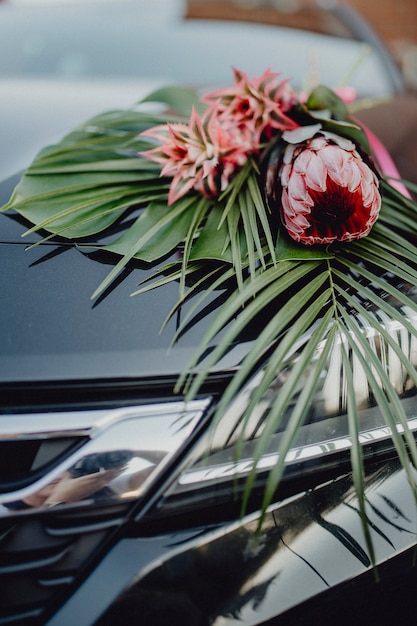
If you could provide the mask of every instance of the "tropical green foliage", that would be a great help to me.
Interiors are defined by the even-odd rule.
[[[140,286],[137,294],[175,280],[179,285],[178,307],[193,295],[195,302],[178,331],[179,335],[203,300],[222,288],[227,295],[187,371],[181,374],[176,390],[191,398],[196,395],[212,368],[245,333],[245,329],[267,310],[269,316],[221,400],[214,420],[221,420],[227,407],[257,367],[264,366],[260,381],[242,417],[241,438],[245,437],[245,423],[278,374],[292,361],[291,371],[271,407],[267,421],[256,440],[253,469],[248,478],[245,498],[247,502],[256,474],[256,464],[290,409],[279,451],[279,461],[269,475],[264,497],[264,511],[284,474],[286,455],[303,423],[335,342],[342,341],[343,368],[346,378],[346,407],[352,444],[352,469],[366,534],[363,457],[359,437],[361,427],[351,363],[353,354],[360,363],[368,381],[370,401],[379,407],[412,489],[416,492],[411,464],[417,467],[417,448],[400,399],[405,389],[395,389],[388,367],[364,333],[359,318],[375,329],[400,360],[412,389],[417,387],[414,355],[400,347],[384,323],[378,321],[372,311],[380,311],[406,329],[411,338],[417,339],[417,328],[406,311],[417,314],[417,307],[412,288],[417,287],[416,204],[395,190],[386,179],[381,182],[383,200],[379,219],[368,237],[354,242],[323,247],[308,247],[294,243],[278,226],[277,216],[271,215],[264,194],[264,174],[250,161],[219,199],[211,199],[191,192],[167,208],[169,181],[161,178],[158,166],[137,154],[148,149],[150,143],[139,135],[143,130],[171,119],[181,121],[181,115],[170,116],[149,114],[140,109],[133,111],[114,111],[96,117],[63,139],[58,145],[43,149],[26,172],[5,209],[13,209],[35,225],[27,233],[35,230],[72,239],[82,245],[86,238],[101,233],[136,207],[142,207],[139,217],[104,249],[120,258],[92,298],[103,292],[133,257],[156,266],[153,282]],[[166,89],[151,97],[185,114],[197,100],[191,93]],[[351,137],[363,136],[361,129],[335,121],[328,126]],[[164,265],[164,260],[181,245],[181,260]],[[214,349],[203,359],[208,345],[223,331]],[[296,362],[292,362],[294,345],[300,346]],[[298,383],[302,377],[306,382],[301,391]],[[409,284],[408,292],[399,286]],[[271,315],[271,303],[277,303]]]

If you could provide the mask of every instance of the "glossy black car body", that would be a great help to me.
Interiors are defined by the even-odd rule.
[[[390,450],[370,446],[367,452],[366,494],[372,513],[370,524],[380,579],[377,583],[359,517],[346,450],[336,451],[326,465],[297,465],[284,481],[259,532],[258,523],[264,476],[261,472],[244,518],[240,518],[239,483],[232,480],[236,466],[229,457],[221,458],[211,474],[197,465],[204,448],[213,407],[258,329],[253,329],[212,374],[181,425],[184,407],[172,391],[179,374],[186,366],[210,319],[216,314],[216,302],[200,313],[174,347],[169,350],[176,323],[175,317],[160,334],[161,323],[178,296],[175,284],[134,299],[129,296],[151,270],[133,262],[117,282],[93,305],[89,297],[115,260],[85,246],[98,241],[80,241],[81,247],[57,238],[26,251],[40,236],[20,237],[29,226],[14,214],[0,214],[1,299],[0,314],[0,492],[0,624],[67,626],[111,626],[126,624],[200,626],[337,623],[341,624],[400,623],[411,614],[417,579],[413,565],[417,523],[416,506],[405,476]],[[100,495],[27,505],[28,499],[58,480],[64,472],[79,476],[87,460],[97,462],[92,474],[126,466],[135,456],[149,461],[139,472],[152,468],[132,491],[123,486],[117,493],[100,490]],[[372,93],[398,95],[402,82],[376,50],[377,74],[358,82]],[[235,27],[237,57],[249,73],[265,70],[271,28],[253,36],[264,38],[263,54],[240,56],[248,49],[246,25]],[[185,74],[188,82],[224,81],[224,76],[217,75],[212,52],[197,62],[196,75]],[[205,41],[213,46],[213,32],[219,37],[219,45],[229,41],[231,30],[213,23]],[[0,204],[6,203],[19,176],[4,181],[0,188]],[[198,21],[188,35],[204,47]],[[300,48],[305,35],[291,34],[294,49]],[[123,19],[131,23],[135,14],[127,2]],[[352,22],[360,35],[370,35],[360,22]],[[129,77],[143,91],[142,74]],[[400,96],[400,110],[409,111],[408,99]],[[326,48],[338,50],[339,42],[326,39]],[[214,68],[202,77],[201,66],[211,62]],[[95,14],[90,7],[84,17],[84,27]],[[185,60],[167,71],[169,79],[176,67],[184,71]],[[71,115],[60,120],[63,133],[70,122]],[[41,135],[47,124],[47,116],[39,121]],[[116,89],[115,76],[106,76]],[[129,451],[129,459],[116,453]],[[142,13],[142,30],[148,25]],[[115,11],[111,2],[105,10]]]

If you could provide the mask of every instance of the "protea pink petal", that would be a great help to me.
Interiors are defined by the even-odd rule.
[[[329,176],[336,182],[342,185],[346,183],[346,179],[350,174],[348,167],[348,163],[347,153],[343,150],[341,150],[339,146],[326,144],[320,151],[320,158]]]
[[[362,181],[362,176],[361,171],[358,165],[357,159],[351,159],[349,169],[348,167],[349,175],[346,181],[349,191],[354,192],[361,185]]]
[[[306,185],[305,176],[295,171],[294,170],[292,174],[289,178],[289,181],[287,186],[291,201],[298,201],[307,205],[305,206],[311,206],[311,201],[308,188]]]
[[[171,162],[172,161],[169,161],[165,163],[161,169],[160,176],[163,177],[175,177],[178,171],[178,168],[176,164]]]
[[[166,155],[162,148],[158,146],[158,147],[150,149],[150,150],[143,152],[140,153],[140,155],[153,161],[157,163],[164,164],[166,161]]]
[[[290,201],[287,190],[284,190],[282,194],[283,221],[290,236],[297,241],[299,241],[304,232],[309,226],[309,221],[298,212],[294,206],[294,203]]]
[[[281,183],[282,187],[287,187],[289,183],[290,175],[292,171],[292,167],[291,163],[283,163],[280,170],[280,175]],[[272,176],[271,175],[270,170],[268,173],[268,177]],[[274,183],[269,183],[272,184]]]
[[[161,176],[168,176],[172,178],[168,201],[169,206],[190,190],[195,190],[209,197],[215,197],[226,188],[232,177],[247,161],[254,147],[246,131],[226,117],[222,123],[214,111],[202,118],[193,108],[188,124],[168,124],[162,127],[158,126],[143,133],[147,137],[160,141],[161,145],[142,153],[143,156],[156,162],[161,165]]]
[[[281,203],[281,218],[290,236],[297,241],[306,244],[327,244],[336,241],[349,241],[368,235],[378,216],[381,204],[381,198],[378,188],[378,178],[357,152],[351,141],[337,143],[321,134],[295,147],[289,145],[290,163],[287,155],[283,156],[285,162],[280,171],[280,180],[282,188]]]
[[[161,142],[165,141],[166,138],[168,134],[168,126],[166,125],[160,125],[147,129],[140,134],[143,136],[153,138]]]
[[[302,151],[300,154],[294,166],[294,170],[303,175],[307,187],[319,191],[325,191],[326,187],[327,170],[321,158],[313,151]]]
[[[194,107],[192,109],[189,126],[190,131],[190,135],[195,138],[195,141],[201,145],[207,145],[207,138],[202,121],[200,117]]]
[[[302,215],[310,215],[312,208],[314,204],[311,197],[308,198],[308,201],[298,201],[293,198],[289,195],[288,200],[289,205],[291,208],[291,214],[294,216],[301,214]]]

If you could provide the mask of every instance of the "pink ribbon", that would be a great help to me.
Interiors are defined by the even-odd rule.
[[[367,136],[370,147],[378,163],[383,174],[390,179],[397,179],[401,178],[397,168],[386,148],[376,135],[368,128],[362,124],[361,125]],[[407,198],[412,198],[406,186],[398,180],[390,180],[390,185]]]

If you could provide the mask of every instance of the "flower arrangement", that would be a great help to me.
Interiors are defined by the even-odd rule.
[[[243,438],[252,411],[276,378],[291,363],[295,366],[284,382],[257,440],[245,499],[256,477],[257,465],[273,433],[285,423],[285,432],[265,492],[265,509],[283,475],[286,455],[307,415],[335,344],[340,346],[345,385],[342,410],[347,414],[352,443],[352,469],[363,517],[366,521],[358,396],[352,368],[353,359],[359,364],[366,383],[366,403],[378,406],[417,498],[410,461],[417,468],[417,448],[400,397],[417,388],[414,350],[403,350],[374,312],[381,311],[385,317],[401,325],[411,337],[410,346],[417,337],[417,330],[412,318],[417,310],[412,288],[406,294],[399,283],[417,287],[416,206],[408,190],[417,191],[412,184],[392,180],[392,162],[377,140],[348,113],[351,92],[335,92],[321,85],[307,95],[294,93],[288,81],[269,69],[251,80],[243,71],[234,70],[234,85],[202,96],[178,87],[160,89],[143,102],[162,102],[166,111],[161,115],[142,110],[107,112],[87,122],[56,145],[43,150],[25,173],[6,208],[15,210],[35,225],[28,231],[47,230],[47,238],[56,234],[79,241],[105,231],[134,207],[140,207],[140,213],[113,242],[100,247],[120,258],[93,296],[101,295],[132,258],[155,267],[154,281],[140,286],[136,294],[172,282],[179,282],[178,303],[170,315],[194,298],[173,342],[184,332],[194,312],[206,298],[222,289],[224,300],[186,372],[181,373],[176,390],[194,398],[213,367],[245,334],[245,330],[268,310],[266,321],[221,398],[214,421],[219,422],[236,394],[257,369],[262,373],[240,422]],[[400,360],[405,381],[398,387],[379,347],[383,342]],[[363,331],[364,322],[382,341],[371,341]],[[181,253],[166,261],[177,250]]]
[[[283,225],[294,240],[306,244],[326,244],[335,241],[348,241],[365,236],[369,233],[378,216],[381,203],[377,177],[358,152],[354,143],[345,136],[324,130],[323,125],[315,120],[300,117],[300,103],[286,80],[280,79],[280,75],[269,70],[251,81],[243,71],[234,70],[235,86],[206,94],[201,100],[209,106],[201,118],[194,108],[188,125],[176,123],[158,126],[145,131],[143,135],[157,140],[161,145],[142,153],[143,157],[153,160],[161,166],[161,176],[172,177],[168,199],[168,207],[192,189],[209,198],[216,198],[230,187],[238,172],[251,160],[253,168],[270,144],[278,138],[285,146],[280,169],[276,174],[277,180],[268,180],[272,189],[277,185],[282,188],[280,207]]]

